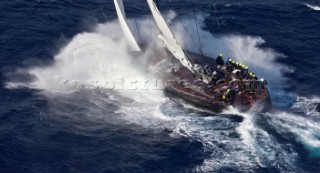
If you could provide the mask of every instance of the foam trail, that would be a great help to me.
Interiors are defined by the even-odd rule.
[[[299,169],[295,166],[291,164],[295,162],[297,154],[296,152],[285,149],[287,146],[277,142],[271,134],[267,131],[259,126],[256,122],[261,122],[261,117],[264,122],[264,117],[268,115],[264,114],[251,114],[238,112],[238,110],[229,110],[224,112],[224,114],[237,114],[243,117],[244,119],[235,130],[240,134],[241,141],[252,151],[252,154],[255,158],[257,164],[261,167],[269,167],[271,166],[280,170],[285,171],[295,171]]]
[[[230,114],[237,115],[241,115],[244,119],[239,125],[236,129],[241,136],[241,138],[244,144],[251,148],[254,147],[254,137],[257,129],[256,128],[254,122],[254,115],[252,114],[248,114],[239,112],[237,109],[231,109],[226,111],[222,114],[228,115]]]
[[[295,112],[304,113],[306,115],[314,117],[320,118],[320,99],[318,98],[314,98],[310,99],[303,97],[298,97],[295,103],[292,107],[291,109],[295,111]]]
[[[270,115],[271,119],[270,120],[274,126],[276,126],[278,130],[285,134],[289,132],[295,136],[296,140],[303,144],[305,148],[309,153],[310,158],[311,157],[320,157],[320,128],[319,123],[316,122],[308,119],[291,113],[284,112],[281,112]]]
[[[306,6],[316,11],[320,11],[320,6],[310,5],[312,4],[305,3]]]

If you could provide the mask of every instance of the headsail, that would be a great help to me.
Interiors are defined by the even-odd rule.
[[[118,18],[120,24],[123,31],[124,35],[127,40],[129,44],[131,49],[134,51],[141,51],[141,50],[134,37],[130,30],[126,21],[126,17],[122,0],[114,0],[114,2]]]
[[[179,43],[174,37],[168,26],[162,16],[156,5],[153,0],[147,0],[149,7],[155,20],[157,25],[161,32],[160,39],[162,39],[165,44],[165,45],[170,52],[180,61],[182,65],[186,67],[192,72],[193,72],[193,65],[183,51],[180,44]]]

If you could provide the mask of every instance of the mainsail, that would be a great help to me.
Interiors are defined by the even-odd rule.
[[[122,0],[114,0],[114,2],[118,18],[120,25],[123,31],[125,37],[129,44],[132,51],[141,51],[141,50],[134,37],[130,30],[126,21],[126,17]]]
[[[162,16],[156,5],[153,0],[147,0],[149,7],[155,20],[157,25],[161,32],[161,35],[159,36],[160,40],[161,38],[165,44],[165,45],[167,48],[174,56],[176,58],[180,61],[182,65],[186,67],[192,72],[193,72],[193,65],[185,54],[181,47],[181,46],[177,40],[174,37],[168,26]]]

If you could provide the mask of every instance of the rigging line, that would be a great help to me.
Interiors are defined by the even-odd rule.
[[[218,17],[217,10],[215,4],[213,4],[214,11],[216,15],[216,19],[219,27],[219,29],[221,29],[220,24]]]
[[[242,60],[243,58],[239,49],[236,43],[232,42],[231,42],[236,48],[239,55]],[[217,13],[224,27],[226,27],[226,25],[218,10],[216,8],[217,12]]]
[[[134,19],[135,23],[137,29],[140,42],[141,43],[142,43],[142,39],[141,35],[138,24],[137,25],[137,21],[135,17]],[[132,3],[134,4],[137,2],[135,1]]]
[[[222,20],[222,16],[220,14],[218,9],[216,9],[217,15],[221,23],[225,28],[226,26],[226,25],[223,19]]]
[[[108,19],[104,12],[102,8],[100,8],[102,13],[108,23]]]
[[[213,4],[213,7],[216,18],[217,23],[219,27],[219,29],[222,29],[222,25],[221,27],[222,23],[221,24],[220,26],[218,11],[215,4]],[[229,54],[229,49],[226,43],[224,42],[226,41],[222,41],[224,46],[226,49],[226,54]]]
[[[223,25],[225,28],[226,26],[220,14],[219,13],[218,9],[217,9],[215,4],[213,4],[213,8],[215,13],[217,22],[220,30],[221,28],[222,30]],[[226,49],[226,54],[230,54],[228,53],[231,52],[225,41],[222,41],[224,46]],[[220,26],[220,21],[221,23],[222,26]]]
[[[100,8],[101,11],[106,20],[107,23],[108,21],[108,20],[104,12],[103,11],[103,10],[100,5],[98,1],[99,0],[96,0],[96,4],[97,3],[99,8]]]
[[[138,20],[134,19],[138,33],[139,39],[141,43],[142,41],[142,40],[139,28],[137,22],[137,21]]]
[[[220,25],[219,20],[220,19],[216,18],[219,28],[220,29],[221,29]]]
[[[152,17],[150,17],[149,20],[149,43],[151,43],[151,22],[152,18],[151,20]],[[148,43],[148,39],[147,37],[145,41]]]
[[[194,39],[193,40],[193,36],[192,38],[191,35],[183,24],[179,16],[177,14],[177,18],[179,22],[179,24],[180,22],[183,28],[187,33],[191,39],[193,43],[198,50],[200,50],[200,49],[197,45]],[[174,7],[170,1],[169,3],[169,0],[166,1],[171,5],[172,10],[173,8],[174,10]]]
[[[198,25],[197,20],[195,14],[194,7],[193,9],[192,12],[193,10],[194,19],[196,26],[199,43],[201,56],[202,55],[203,57],[203,53],[201,41],[199,33]],[[193,8],[194,6],[193,1],[191,1]]]
[[[217,23],[219,27],[220,30],[222,28],[222,26],[220,26],[219,18],[219,14],[215,4],[213,4],[213,6],[211,7],[213,7],[216,18]],[[226,52],[225,52],[228,56],[229,52],[229,49],[225,41],[222,41],[222,43],[226,49]],[[222,22],[221,20],[221,25],[223,25]]]
[[[196,43],[194,39],[192,39],[194,38],[189,35],[191,35],[187,29],[183,24],[181,21],[180,17],[177,15],[177,18],[183,28],[187,33],[191,39],[196,48],[199,49],[199,48]],[[187,59],[193,64],[194,64],[194,59],[192,59],[188,52],[184,50],[183,49],[184,54],[185,54]],[[168,0],[167,1],[170,5],[173,10],[174,8],[174,7],[171,2],[172,1],[168,2],[170,1]],[[181,44],[177,42],[179,45]]]
[[[217,22],[219,26],[219,29],[222,29],[223,27],[226,28],[226,25],[221,16],[218,9],[217,8],[215,4],[213,4],[213,6],[216,16]],[[223,42],[225,48],[226,48],[225,52],[226,50],[227,57],[230,52],[231,52],[230,49],[225,42]]]
[[[240,55],[241,59],[243,59],[243,58],[238,47],[237,47],[236,43],[232,42],[234,46],[235,46],[237,50],[239,55]]]
[[[150,44],[151,42],[151,33],[152,35],[151,28],[151,22],[152,22],[150,17],[150,21],[149,19],[150,23],[149,21],[149,32],[150,30],[149,39]]]

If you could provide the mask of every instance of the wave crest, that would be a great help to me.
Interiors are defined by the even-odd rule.
[[[306,6],[316,11],[320,11],[320,6],[310,5],[312,4],[305,3]]]

